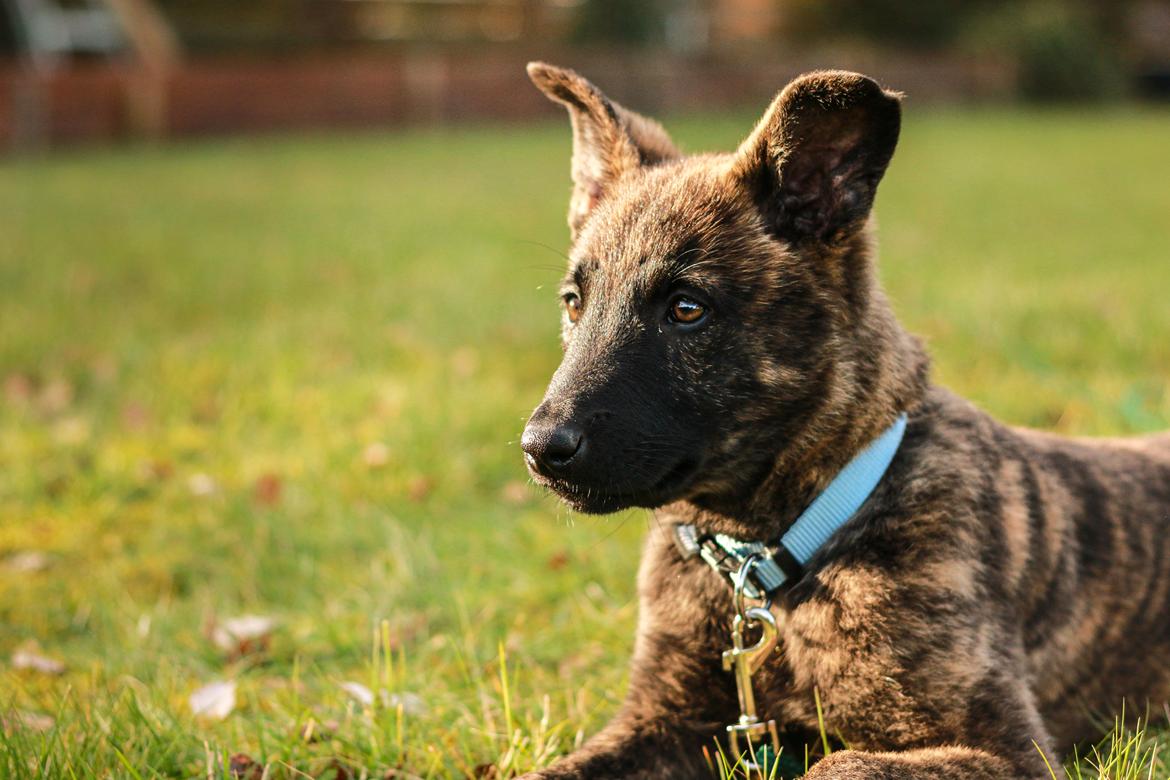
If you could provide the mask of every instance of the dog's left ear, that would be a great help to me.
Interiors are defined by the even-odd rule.
[[[751,135],[738,149],[734,171],[752,191],[770,230],[782,238],[796,243],[809,240],[828,242],[849,234],[864,222],[871,209],[876,190],[894,152],[900,129],[900,95],[883,90],[875,81],[859,74],[839,71],[811,72],[791,82],[776,98]]]
[[[591,211],[605,195],[608,188],[624,174],[645,165],[651,165],[678,157],[679,153],[666,132],[659,124],[610,100],[595,86],[573,71],[539,62],[532,62],[527,65],[528,74],[536,86],[552,100],[565,106],[569,111],[573,132],[572,176],[574,185],[568,219],[573,239],[577,237]]]

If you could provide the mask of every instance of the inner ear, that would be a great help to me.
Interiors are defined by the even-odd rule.
[[[855,73],[821,72],[804,76],[790,83],[778,96],[737,154],[736,171],[751,191],[771,232],[789,241],[833,241],[858,229],[870,212],[877,187],[895,150],[900,128],[900,96],[885,91],[873,80]]]

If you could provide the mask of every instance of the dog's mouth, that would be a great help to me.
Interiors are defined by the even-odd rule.
[[[691,458],[684,458],[676,463],[648,486],[620,486],[579,483],[560,478],[551,478],[532,472],[537,483],[553,491],[576,511],[591,514],[605,514],[632,507],[655,508],[683,498],[700,469],[701,461]]]

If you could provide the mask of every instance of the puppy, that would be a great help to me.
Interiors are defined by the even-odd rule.
[[[816,72],[789,83],[735,153],[683,157],[660,125],[613,102],[575,72],[533,62],[528,73],[543,93],[568,109],[573,131],[570,263],[561,289],[564,359],[522,436],[531,475],[580,512],[603,513],[635,506],[656,509],[639,574],[640,616],[627,700],[614,720],[577,752],[530,778],[678,778],[711,776],[705,755],[735,736],[745,765],[764,766],[820,729],[847,745],[815,764],[807,776],[818,779],[1049,778],[1045,760],[1098,733],[1093,716],[1170,698],[1170,437],[1078,441],[1006,426],[932,382],[922,342],[902,329],[876,279],[869,217],[873,200],[900,133],[900,97],[858,73]]]

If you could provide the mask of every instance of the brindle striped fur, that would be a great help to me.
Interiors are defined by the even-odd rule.
[[[850,746],[813,766],[811,778],[1046,778],[1038,745],[1052,758],[1099,733],[1097,717],[1170,699],[1170,436],[1122,440],[1072,440],[1006,426],[931,382],[921,342],[901,329],[874,277],[869,208],[898,136],[899,98],[855,73],[817,72],[790,83],[738,151],[729,155],[680,157],[659,125],[618,106],[573,72],[534,63],[529,72],[540,89],[569,108],[574,130],[571,262],[565,290],[581,296],[581,317],[564,325],[565,358],[525,433],[525,450],[540,455],[557,426],[575,425],[583,435],[569,465],[552,470],[529,458],[535,477],[582,511],[609,511],[632,504],[657,508],[639,576],[641,615],[627,702],[613,722],[575,754],[532,776],[546,778],[641,778],[709,776],[701,751],[737,716],[732,680],[719,666],[728,641],[731,606],[728,584],[699,562],[681,560],[668,535],[672,520],[755,539],[776,539],[854,454],[905,410],[910,419],[904,443],[885,477],[859,513],[830,540],[779,604],[781,642],[755,678],[760,708],[798,738],[817,729],[814,689],[821,695],[828,730]],[[662,309],[678,288],[705,295],[709,318],[690,330],[664,324]]]

